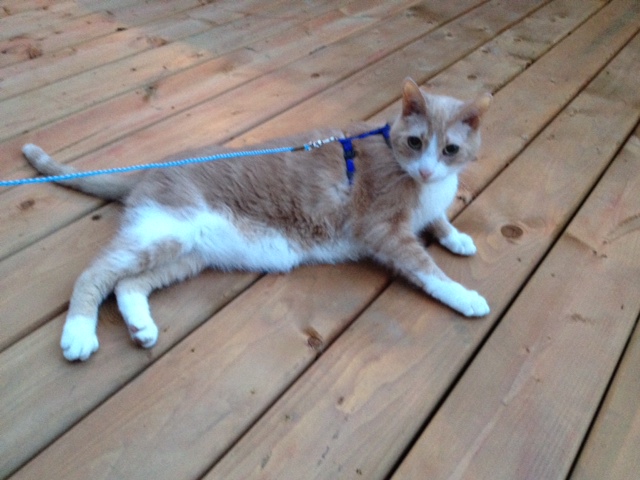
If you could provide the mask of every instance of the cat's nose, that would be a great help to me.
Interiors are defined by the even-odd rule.
[[[424,182],[428,182],[431,177],[433,173],[430,171],[426,169],[420,169],[419,172],[421,178]]]

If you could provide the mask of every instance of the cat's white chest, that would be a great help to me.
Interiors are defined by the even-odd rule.
[[[449,175],[442,180],[424,185],[420,194],[418,205],[412,212],[411,223],[413,231],[417,233],[424,229],[428,225],[445,213],[447,209],[451,204],[457,191],[458,183],[458,179],[457,175]]]

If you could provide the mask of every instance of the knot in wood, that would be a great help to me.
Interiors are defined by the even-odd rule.
[[[506,238],[511,239],[515,239],[521,237],[524,233],[522,228],[516,225],[508,224],[501,227],[501,234]]]

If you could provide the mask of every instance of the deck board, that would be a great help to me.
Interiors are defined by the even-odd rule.
[[[607,166],[617,147],[614,142],[608,150],[596,151],[596,147],[618,134],[623,138],[638,120],[637,99],[632,93],[626,106],[629,117],[619,116],[621,124],[609,123],[607,130],[598,122],[591,122],[590,115],[598,103],[595,92],[587,91],[569,106],[582,113],[561,116],[544,131],[533,144],[456,219],[457,228],[471,233],[476,240],[481,261],[471,264],[438,251],[433,252],[438,264],[455,278],[487,295],[494,312],[486,321],[470,323],[466,329],[441,319],[453,315],[434,304],[407,307],[405,284],[385,291],[352,327],[359,332],[335,345],[326,355],[326,361],[311,368],[305,381],[298,382],[233,449],[214,469],[210,478],[248,478],[259,473],[274,478],[301,478],[307,470],[312,478],[336,478],[345,470],[348,475],[357,470],[367,477],[380,478],[392,466],[384,462],[386,455],[394,459],[402,453],[398,449],[412,439],[417,419],[426,419],[431,413],[428,408],[436,405],[471,353],[483,339],[492,319],[500,315],[549,247],[581,201],[580,197]],[[610,66],[604,74],[615,86],[614,71],[621,91],[637,90],[625,71],[637,60],[637,48],[633,44],[618,65]],[[475,425],[473,411],[467,401],[480,397],[476,394],[462,395],[464,406],[449,417],[464,417],[469,424]],[[426,445],[453,449],[453,437],[442,441],[430,438]],[[496,478],[494,457],[482,463],[488,470],[483,478]],[[578,127],[593,143],[579,145],[573,141]],[[518,228],[521,235],[516,238],[503,234],[505,226]],[[288,412],[305,411],[296,421],[283,421]],[[340,444],[363,446],[346,451],[334,445],[337,431]],[[491,377],[496,370],[480,363],[477,368]],[[450,472],[436,472],[426,478],[448,478]],[[537,177],[537,189],[527,189],[532,177]],[[546,478],[533,471],[526,478]],[[371,341],[368,330],[376,330],[375,342]],[[437,363],[430,363],[434,351],[438,351]],[[316,459],[318,463],[296,461],[302,458]],[[485,391],[489,395],[496,391],[489,384]],[[498,375],[496,381],[507,381],[507,375]],[[527,418],[532,422],[539,420],[533,413]],[[470,379],[482,378],[470,371]],[[382,321],[394,318],[393,326]],[[502,478],[515,478],[511,471]],[[537,444],[546,445],[543,435]],[[454,435],[459,435],[463,428],[456,428]],[[436,455],[426,459],[434,464]],[[429,471],[420,467],[413,473]],[[416,386],[416,378],[426,379]],[[323,425],[322,432],[316,431],[319,424]],[[510,439],[506,433],[498,439]],[[418,452],[416,458],[425,458]]]
[[[482,127],[485,141],[481,158],[465,173],[459,198],[451,211],[459,228],[472,234],[480,250],[474,259],[456,258],[436,247],[428,248],[444,271],[486,295],[493,309],[488,319],[467,321],[370,263],[306,267],[285,275],[210,272],[152,295],[151,305],[162,336],[150,352],[133,347],[112,298],[100,310],[100,351],[87,364],[68,364],[57,346],[73,281],[115,230],[120,208],[49,184],[0,190],[0,418],[0,478],[328,478],[600,478],[610,471],[625,479],[636,467],[634,441],[638,434],[633,369],[638,351],[636,286],[640,281],[640,238],[637,234],[639,79],[632,73],[640,60],[640,5],[632,0],[554,0],[364,1],[294,2],[290,0],[217,2],[49,1],[0,1],[0,73],[0,178],[34,175],[20,155],[21,144],[32,141],[83,169],[156,161],[163,155],[212,142],[241,146],[294,131],[367,119],[380,123],[396,113],[402,78],[410,75],[433,90],[467,98],[488,90],[496,96]]]
[[[640,208],[636,193],[638,186],[638,161],[625,150],[608,168],[598,185],[507,313],[420,438],[393,479],[416,478],[419,474],[431,478],[563,478],[567,475],[608,383],[635,323],[640,306],[634,280],[640,259],[636,256],[628,257],[629,246],[608,240],[610,233]],[[632,249],[637,249],[639,239],[631,237]],[[493,467],[500,464],[499,474]],[[610,478],[608,473],[599,478]]]
[[[608,478],[613,480],[633,478],[640,467],[637,454],[637,446],[640,441],[640,412],[637,407],[637,399],[640,392],[640,382],[635,371],[640,360],[640,331],[637,327],[626,350],[619,369],[616,373],[613,384],[597,417],[596,422],[584,448],[580,455],[571,479],[589,479]]]
[[[141,130],[135,130],[121,141],[108,142],[100,149],[84,153],[78,161],[79,168],[98,168],[108,158],[112,166],[121,166],[158,160],[157,151],[171,153],[212,143],[223,143],[322,90],[337,80],[372,61],[369,56],[381,49],[372,43],[376,36],[370,30],[352,35],[337,43],[334,50],[329,46],[307,55],[298,51],[303,57],[297,62],[260,76],[251,83],[243,83],[240,91],[231,88],[239,82],[231,75],[231,80],[222,79],[223,87],[231,90],[213,99],[172,115],[172,111],[167,103],[157,105],[153,101],[143,107],[150,111],[165,107],[164,118]],[[36,208],[21,210],[22,222],[11,225],[3,219],[3,214],[10,215],[14,212],[0,212],[0,228],[17,228],[0,249],[15,250],[45,235],[50,231],[95,209],[97,202],[92,199],[74,199],[61,205],[59,214],[54,216],[37,207],[50,203],[44,198],[35,202]],[[421,28],[428,32],[434,27],[422,17],[418,19],[401,14],[390,21],[395,23],[396,35],[391,28],[384,51],[393,52],[395,42],[405,42],[419,34]],[[32,191],[14,189],[4,194],[9,196],[7,202],[18,206],[26,202],[33,203]],[[330,64],[335,74],[326,73],[317,77],[313,74],[320,64]],[[369,48],[368,56],[348,54],[355,48]],[[67,123],[59,126],[65,136],[73,126]],[[217,67],[219,76],[227,70],[226,60]],[[452,14],[440,16],[440,23],[448,20]],[[22,137],[23,142],[32,141],[28,133]],[[290,51],[283,49],[282,53],[286,59]],[[306,68],[309,75],[297,74]],[[56,155],[62,162],[66,159],[64,155]],[[112,111],[101,111],[102,115],[109,115]],[[255,90],[263,92],[256,99]],[[154,95],[163,93],[161,86]],[[204,84],[201,91],[210,91]],[[333,55],[326,54],[327,50],[333,50]],[[180,95],[184,97],[184,89],[180,89]],[[282,93],[283,84],[288,94]],[[241,71],[240,80],[246,80]],[[0,250],[0,257],[7,252]],[[121,108],[119,101],[114,107]],[[466,0],[465,5],[472,3]]]

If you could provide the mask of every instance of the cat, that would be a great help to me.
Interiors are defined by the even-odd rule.
[[[346,149],[338,141],[307,151],[239,158],[130,174],[79,178],[58,183],[109,200],[125,203],[120,229],[107,247],[76,280],[60,342],[65,359],[86,361],[99,347],[97,335],[98,307],[112,290],[133,341],[146,349],[155,345],[159,333],[151,315],[148,300],[150,291],[193,276],[208,267],[224,270],[238,269],[262,272],[286,272],[301,264],[345,262],[369,257],[392,269],[439,301],[466,316],[486,316],[491,308],[481,295],[448,278],[435,263],[420,240],[419,233],[427,228],[440,244],[455,254],[467,256],[477,253],[472,237],[459,231],[448,220],[446,212],[457,192],[459,171],[476,158],[480,146],[479,121],[490,105],[491,94],[485,94],[470,102],[424,92],[408,77],[402,85],[401,111],[382,134],[351,141],[355,158],[345,162]],[[41,174],[56,175],[76,171],[71,167],[57,163],[40,148],[28,143],[22,153]],[[326,129],[267,143],[264,147],[299,144],[330,136],[345,138],[345,131]],[[212,147],[180,156],[207,155],[223,151],[222,147]],[[357,135],[371,128],[369,124],[354,124],[346,131]],[[345,166],[352,163],[353,178]]]

